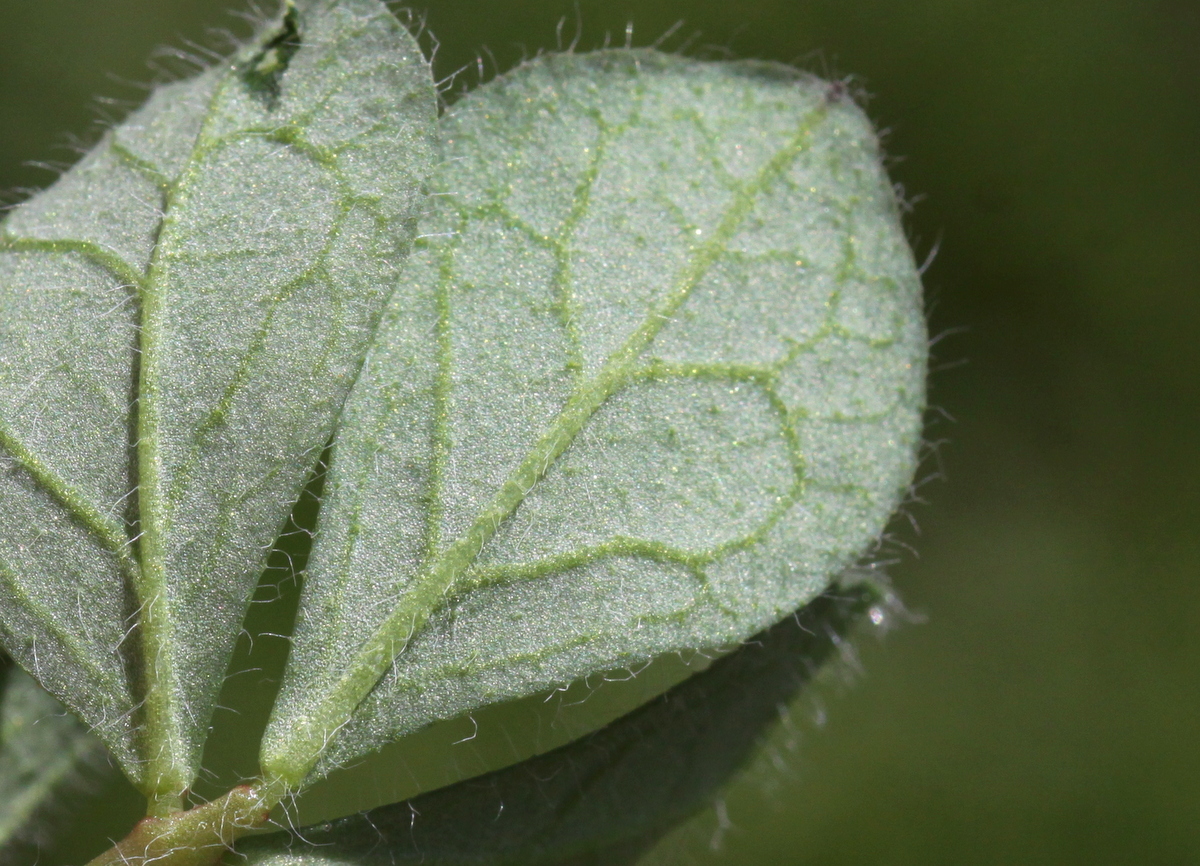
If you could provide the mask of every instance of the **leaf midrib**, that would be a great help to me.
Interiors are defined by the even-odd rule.
[[[161,238],[172,222],[172,208],[211,140],[205,135],[229,86],[231,75],[217,85],[210,94],[196,138],[181,171],[164,192],[164,216],[159,226],[157,241],[146,269],[139,327],[141,361],[138,371],[138,509],[142,530],[139,542],[142,567],[133,585],[139,603],[142,651],[148,662],[144,667],[144,734],[147,762],[147,777],[153,796],[162,802],[162,809],[174,808],[170,800],[191,783],[192,766],[187,740],[180,728],[179,672],[174,656],[176,617],[170,609],[165,570],[165,496],[159,428],[158,386],[163,296],[154,290],[164,254]],[[159,810],[159,804],[151,802],[151,814]]]
[[[352,661],[291,738],[263,767],[268,779],[297,787],[316,763],[336,730],[345,725],[358,705],[376,685],[411,638],[421,630],[431,613],[459,589],[470,566],[506,519],[510,517],[601,406],[635,376],[637,360],[725,250],[764,190],[806,150],[813,131],[829,112],[824,103],[804,116],[790,142],[764,164],[751,181],[743,184],[710,237],[699,246],[677,280],[676,285],[591,379],[582,379],[554,421],[465,532],[441,552],[405,594],[389,616],[355,654]]]
[[[143,531],[140,543],[143,566],[134,586],[141,606],[141,630],[145,656],[156,661],[146,666],[145,683],[146,750],[149,757],[148,776],[163,800],[189,785],[192,760],[180,724],[187,706],[181,702],[180,670],[174,656],[177,642],[178,616],[171,608],[167,586],[165,537],[173,504],[179,498],[177,485],[167,488],[162,453],[160,392],[165,298],[155,289],[170,266],[162,244],[156,243],[147,267],[141,312],[138,429],[139,510]],[[323,268],[344,216],[355,206],[377,204],[368,197],[355,195],[334,162],[339,152],[311,145],[299,132],[311,114],[319,110],[337,88],[322,94],[317,104],[275,126],[242,127],[217,135],[212,125],[220,119],[219,103],[239,81],[234,71],[212,89],[189,155],[177,177],[164,185],[164,217],[160,224],[159,236],[170,227],[189,182],[208,152],[232,140],[258,136],[272,140],[306,157],[333,175],[342,189],[338,204],[341,214],[316,265],[310,271],[281,288],[272,299],[271,314],[282,298]],[[373,19],[339,34],[335,44],[341,45],[370,30],[377,20]],[[208,420],[230,401],[244,377],[240,369]],[[335,65],[337,51],[332,51],[317,68]],[[261,329],[242,367],[262,342]],[[183,469],[189,474],[192,460]],[[315,362],[326,363],[324,355]]]

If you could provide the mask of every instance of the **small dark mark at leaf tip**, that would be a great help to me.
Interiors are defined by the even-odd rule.
[[[280,31],[246,65],[241,76],[249,91],[261,100],[270,112],[277,107],[281,92],[281,80],[295,54],[299,51],[302,44],[299,15],[293,1],[288,0]]]

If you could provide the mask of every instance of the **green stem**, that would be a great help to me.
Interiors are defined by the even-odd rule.
[[[189,866],[215,866],[230,849],[234,841],[264,824],[274,804],[263,789],[244,785],[235,788],[219,799],[199,807],[159,817],[148,817],[139,822],[127,837],[112,848],[89,862],[88,866]]]

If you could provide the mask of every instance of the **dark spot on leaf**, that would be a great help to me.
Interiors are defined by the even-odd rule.
[[[246,65],[241,76],[244,83],[250,92],[260,99],[270,112],[277,107],[281,92],[281,80],[292,59],[301,47],[301,38],[299,16],[293,2],[288,0],[280,31]]]
[[[844,79],[829,82],[824,95],[826,102],[831,104],[843,102],[850,94],[849,87],[849,82]]]

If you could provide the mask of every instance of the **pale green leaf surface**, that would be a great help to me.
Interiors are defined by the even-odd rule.
[[[516,765],[397,803],[321,825],[244,840],[225,862],[257,866],[398,865],[402,864],[518,866],[602,866],[631,863],[681,820],[710,805],[773,723],[842,644],[850,627],[871,604],[884,613],[888,594],[871,583],[846,582],[805,607],[652,702],[581,739]]]
[[[242,618],[267,553],[328,437],[391,291],[425,201],[423,183],[431,160],[436,101],[429,69],[413,39],[378,0],[310,0],[292,7],[234,58],[191,81],[165,86],[58,183],[8,216],[0,236],[0,487],[0,621],[9,652],[99,731],[133,779],[152,788],[182,788],[194,777],[207,727]]]
[[[38,843],[49,841],[56,813],[61,812],[65,792],[106,764],[103,747],[81,722],[69,713],[30,677],[18,668],[12,667],[6,672],[0,670],[3,689],[0,699],[0,865],[29,862],[36,857]]]
[[[296,786],[422,725],[605,669],[637,665],[663,652],[740,641],[813,597],[875,540],[910,482],[920,437],[926,343],[919,282],[872,128],[859,108],[817,79],[775,65],[706,63],[641,51],[543,57],[464,97],[442,120],[441,213],[414,255],[348,406],[337,441],[287,675],[263,747],[266,773]]]

